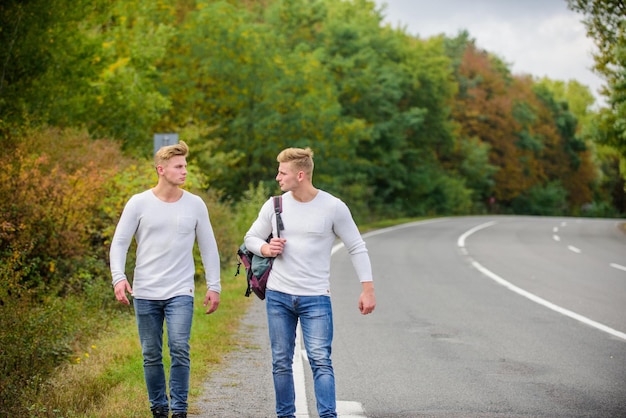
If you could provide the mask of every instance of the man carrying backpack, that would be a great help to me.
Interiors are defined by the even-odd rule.
[[[376,305],[370,259],[364,242],[347,206],[341,200],[322,190],[315,188],[312,183],[313,164],[313,153],[310,148],[287,148],[277,155],[279,166],[276,178],[283,193],[283,209],[281,214],[284,227],[279,238],[272,238],[269,243],[265,241],[271,232],[276,237],[273,200],[268,200],[261,209],[257,218],[245,236],[245,245],[251,252],[266,257],[276,257],[267,283],[266,300],[269,333],[272,352],[273,374],[277,417],[295,417],[295,393],[292,366],[295,344],[296,325],[300,322],[308,358],[313,372],[314,384],[318,413],[321,418],[337,417],[334,372],[330,356],[333,336],[333,325],[330,295],[330,272],[331,250],[336,238],[341,239],[351,256],[352,262],[362,286],[358,307],[363,315],[371,313]]]

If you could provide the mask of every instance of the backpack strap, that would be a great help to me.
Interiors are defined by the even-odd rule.
[[[284,229],[284,225],[280,214],[282,213],[282,195],[278,195],[280,196],[275,196],[273,197],[274,201],[274,210],[276,215],[277,237],[280,237],[280,231]]]

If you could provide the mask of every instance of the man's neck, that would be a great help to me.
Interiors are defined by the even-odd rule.
[[[151,190],[157,198],[165,202],[169,203],[178,201],[182,197],[183,191],[178,186],[166,185],[159,183]]]
[[[292,190],[292,195],[295,200],[301,202],[309,202],[315,198],[319,191],[311,184],[301,187],[296,190]]]

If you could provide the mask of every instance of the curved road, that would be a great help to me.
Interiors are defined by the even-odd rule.
[[[339,248],[333,257],[332,284],[335,325],[334,361],[337,380],[337,398],[342,407],[353,410],[355,416],[380,417],[626,417],[626,237],[616,220],[528,217],[458,217],[420,222],[374,232],[365,236],[374,268],[378,307],[372,316],[362,317],[356,307],[359,289],[345,249]],[[316,416],[308,369],[306,387],[310,416]]]
[[[492,417],[626,417],[626,234],[618,228],[625,220],[492,216],[444,218],[408,224],[365,234],[373,265],[378,307],[372,315],[361,316],[356,308],[360,287],[345,249],[337,245],[331,265],[335,336],[333,358],[336,373],[338,409],[341,418]],[[255,299],[242,323],[239,346],[225,360],[223,370],[211,374],[189,416],[231,418],[267,418],[275,417],[269,346],[263,302]],[[295,359],[298,418],[317,417],[310,370],[302,354]]]

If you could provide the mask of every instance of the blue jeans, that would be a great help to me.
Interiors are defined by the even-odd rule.
[[[188,396],[190,369],[190,347],[189,343],[193,313],[193,296],[178,296],[165,300],[133,299],[140,341],[142,349],[144,373],[151,409],[159,407],[169,409],[168,402],[162,352],[163,344],[163,326],[165,321],[168,332],[168,343],[171,359],[169,389],[170,387],[171,407],[172,412],[186,412],[188,405],[187,400]]]
[[[335,385],[334,371],[331,360],[331,348],[333,336],[333,325],[331,301],[329,296],[295,296],[268,290],[266,294],[266,305],[269,331],[272,353],[274,388],[276,397],[276,412],[279,417],[295,417],[295,393],[292,368],[295,345],[296,327],[299,319],[304,339],[304,343],[313,374],[315,393],[319,418],[337,417],[336,410]]]

